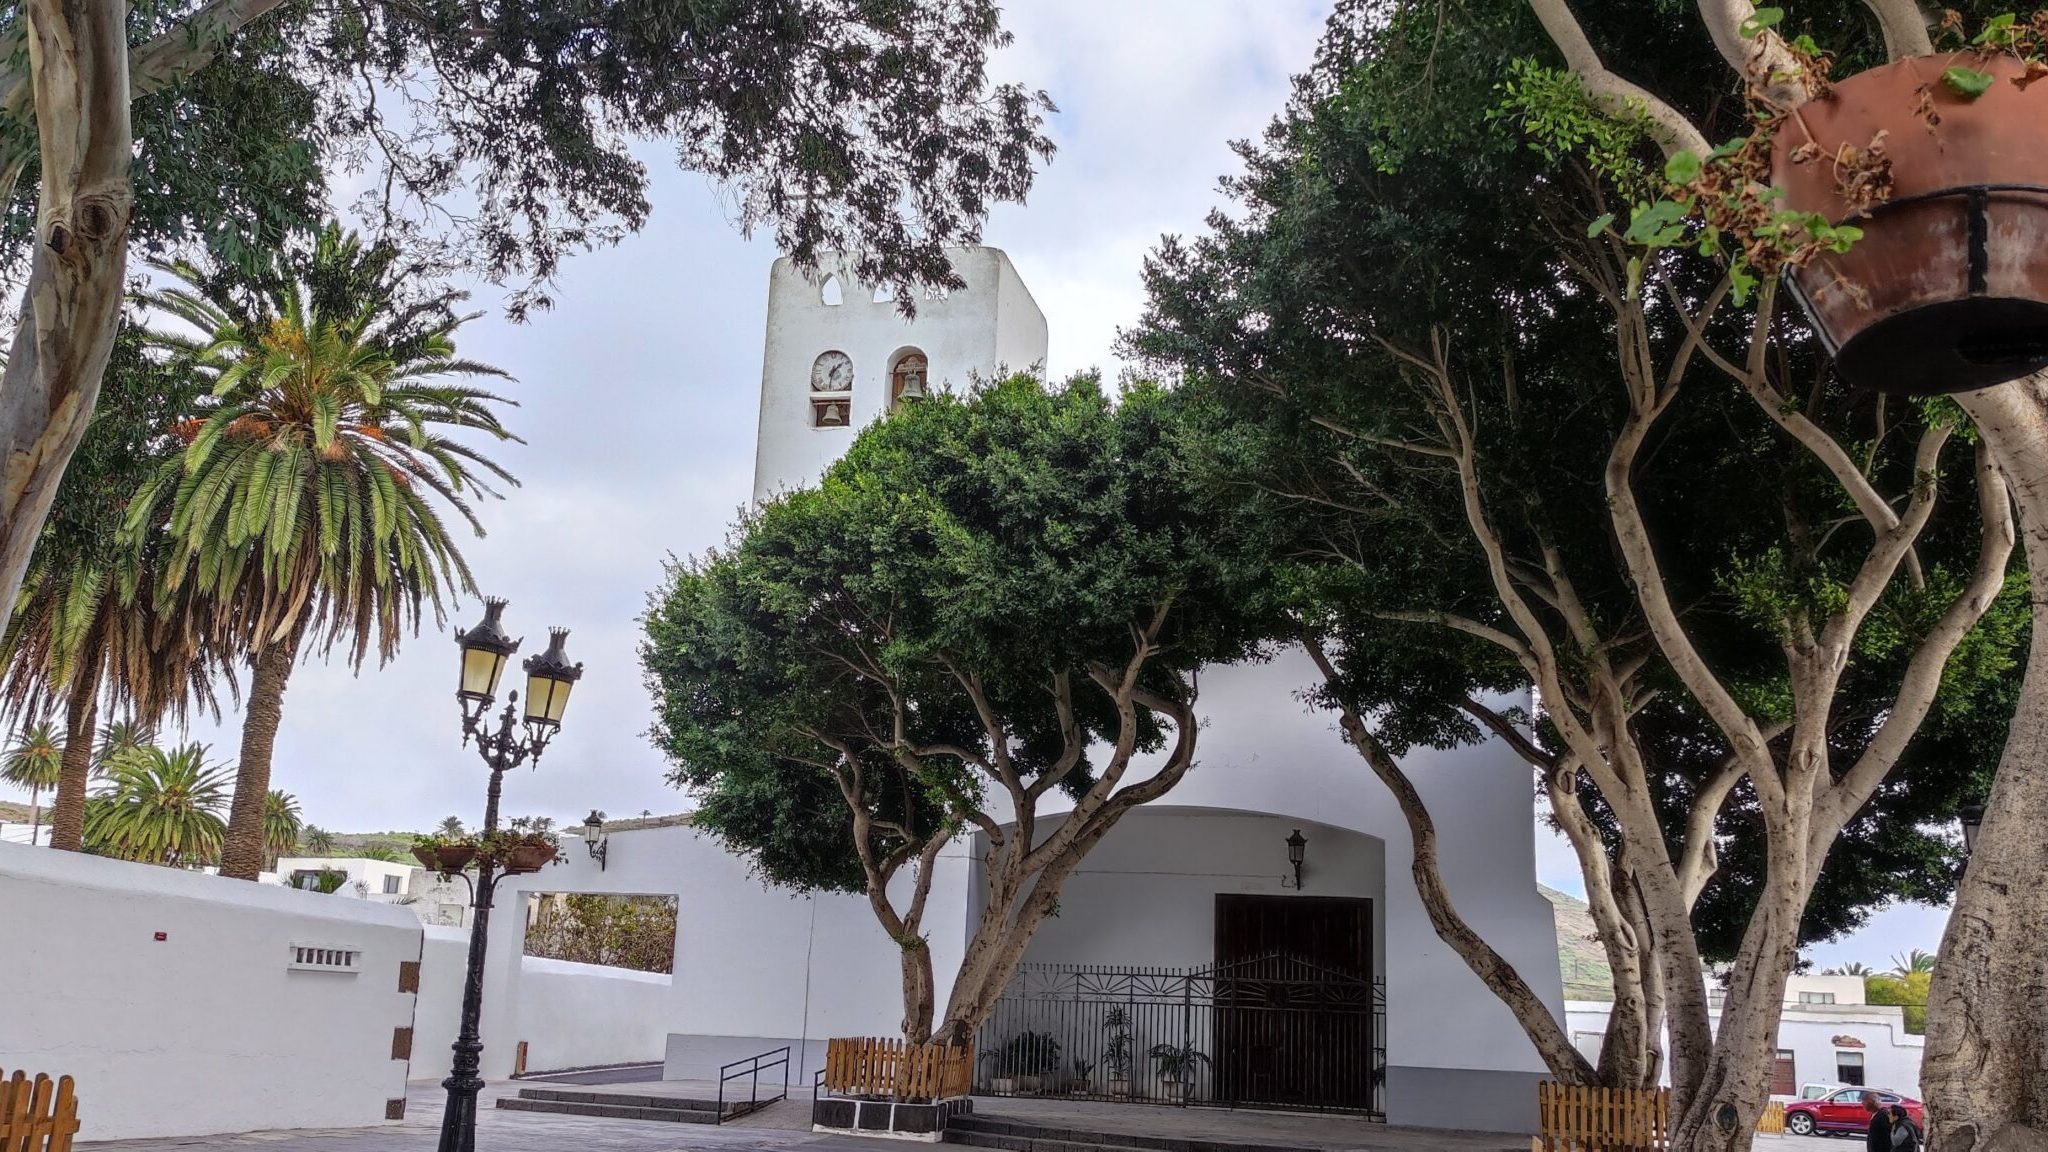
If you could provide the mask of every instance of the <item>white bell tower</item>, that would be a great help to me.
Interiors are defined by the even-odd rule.
[[[811,483],[850,446],[857,430],[900,403],[911,402],[930,391],[964,387],[973,376],[1044,369],[1048,341],[1046,320],[1006,255],[994,247],[950,248],[947,255],[965,287],[919,300],[915,321],[905,321],[891,296],[833,269],[836,262],[828,255],[819,274],[806,277],[785,256],[771,270],[753,495],[757,503],[787,489]]]

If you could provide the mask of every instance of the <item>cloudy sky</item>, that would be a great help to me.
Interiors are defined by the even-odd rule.
[[[463,352],[511,371],[522,406],[509,421],[528,441],[500,456],[526,483],[484,513],[490,535],[467,549],[483,589],[511,600],[506,622],[537,651],[552,624],[573,628],[569,651],[587,666],[562,734],[539,767],[507,779],[506,812],[546,814],[566,822],[597,806],[615,817],[681,809],[684,798],[663,783],[663,762],[642,736],[651,714],[636,655],[637,619],[667,557],[712,546],[749,494],[768,268],[776,253],[770,241],[740,236],[705,179],[677,171],[660,145],[642,151],[654,177],[650,225],[614,249],[578,256],[561,275],[556,309],[515,326],[493,311],[464,331]],[[1308,62],[1329,4],[1316,0],[1012,0],[1006,19],[1017,41],[997,62],[1000,74],[1046,88],[1061,109],[1051,124],[1060,152],[1024,206],[1003,207],[986,226],[986,241],[1008,252],[1050,321],[1050,373],[1100,367],[1113,376],[1115,331],[1140,313],[1139,261],[1162,233],[1195,231],[1217,199],[1216,178],[1237,168],[1227,142],[1255,134],[1284,103],[1289,76]],[[474,753],[459,747],[453,691],[457,654],[449,633],[417,637],[390,666],[353,675],[341,665],[303,665],[287,693],[273,785],[295,793],[311,823],[351,831],[423,828],[450,814],[478,817],[484,772]],[[1881,958],[1938,941],[1940,913],[1907,908],[1883,915],[1872,932],[1813,953],[1818,962]],[[1545,882],[1574,892],[1583,888],[1567,847],[1545,834],[1538,861]],[[233,717],[224,729],[198,732],[222,759],[235,755]],[[468,603],[450,624],[469,625],[479,609]]]

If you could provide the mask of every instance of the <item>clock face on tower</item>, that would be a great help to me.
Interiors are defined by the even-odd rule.
[[[849,357],[842,352],[829,351],[817,357],[812,369],[810,386],[812,391],[818,393],[850,392],[853,387],[853,366]]]

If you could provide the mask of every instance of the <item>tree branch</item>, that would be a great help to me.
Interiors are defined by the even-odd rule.
[[[1927,21],[1916,0],[1863,0],[1879,21],[1888,57],[1894,60],[1916,56],[1931,55],[1934,49]]]
[[[1668,155],[1686,151],[1704,158],[1712,149],[1698,128],[1674,108],[1642,88],[1607,69],[1564,0],[1528,0],[1548,36],[1561,52],[1569,69],[1577,74],[1597,106],[1618,118],[1642,116],[1652,136]]]

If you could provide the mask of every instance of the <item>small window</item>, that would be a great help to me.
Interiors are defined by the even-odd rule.
[[[924,354],[913,349],[898,355],[891,369],[891,407],[905,400],[920,400],[928,397],[928,361]]]
[[[402,877],[395,875],[388,875],[383,878],[383,893],[388,895],[393,894],[399,894],[402,890]]]
[[[849,427],[854,371],[851,360],[845,353],[834,350],[820,354],[814,362],[810,378],[810,394],[812,425],[819,428]]]
[[[831,275],[826,278],[821,288],[821,302],[827,306],[840,306],[843,302],[843,289],[839,276]]]
[[[1803,1005],[1833,1005],[1837,1003],[1835,992],[1825,992],[1803,991],[1798,994],[1798,1002]]]
[[[1864,1056],[1861,1052],[1840,1051],[1836,1053],[1837,1065],[1837,1080],[1841,1083],[1860,1086],[1865,1084]],[[1860,1101],[1860,1093],[1851,1094],[1844,1093],[1850,1097],[1849,1103]]]

